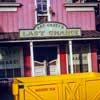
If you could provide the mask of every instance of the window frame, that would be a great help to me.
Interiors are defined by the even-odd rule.
[[[48,21],[50,21],[50,14],[49,10],[50,6],[50,0],[47,0],[47,11],[46,12],[44,11],[45,12],[41,14],[37,13],[37,7],[38,9],[37,4],[37,0],[35,0],[35,24],[38,24],[40,22],[37,22],[37,16],[47,16]]]
[[[88,45],[88,50],[87,57],[87,61],[88,63],[87,62],[88,66],[88,72],[92,72],[92,68],[91,55],[91,48],[90,43],[85,44]],[[71,73],[71,69],[70,71],[71,67],[69,61],[69,53],[68,49],[69,51],[68,47],[69,48],[67,43],[66,48],[66,59],[67,57],[66,62],[68,62],[66,66],[67,66],[67,73]],[[74,47],[77,45],[73,43],[72,45],[74,50]],[[81,46],[82,46],[82,43],[78,44]],[[73,66],[74,67],[74,64],[73,62]],[[82,55],[84,54],[83,52]],[[73,68],[73,70],[75,69]],[[74,46],[73,47],[73,45],[74,45]],[[74,53],[73,54],[74,56]],[[83,59],[82,58],[82,60],[83,60]],[[74,61],[74,60],[73,59],[73,61]],[[82,66],[83,66],[83,65],[82,64]],[[75,73],[76,72],[74,72],[74,73]]]
[[[44,2],[42,3],[43,0],[39,2],[37,2],[37,6],[40,5],[40,11],[41,9],[40,14],[43,13],[41,14],[47,13],[47,5],[47,0],[46,1],[46,2]],[[46,5],[46,10],[44,10],[44,5]],[[38,9],[39,7],[37,7],[37,11],[39,14]],[[37,1],[39,0],[35,0]]]
[[[7,49],[8,51],[7,52],[5,51],[3,53],[5,56],[4,56],[5,57],[2,62],[11,62],[12,63],[13,62],[13,64],[10,65],[9,63],[9,66],[6,63],[0,65],[0,70],[4,71],[5,73],[4,73],[5,76],[4,76],[4,78],[13,78],[13,77],[16,77],[16,73],[15,72],[16,70],[19,70],[19,68],[21,73],[20,74],[21,76],[24,76],[24,62],[23,62],[23,50],[22,47],[10,47],[11,50],[15,49],[18,50],[17,53],[20,55],[17,55],[17,58],[16,57],[15,53],[13,53],[14,51],[13,52],[12,51],[10,51],[7,48],[9,48],[9,47],[0,47],[0,49],[2,51],[2,49],[6,50]],[[6,74],[7,70],[13,70],[13,72],[12,71],[13,74],[12,77],[7,77],[7,73]],[[17,59],[17,58],[20,58],[19,62],[18,67],[17,64],[15,64],[15,62],[13,62],[14,60],[13,60],[15,58]],[[11,55],[9,61],[6,60],[8,59],[9,55]],[[11,54],[8,53],[7,52],[11,52]],[[12,66],[15,66],[15,67],[12,67]],[[12,54],[14,54],[13,56]],[[18,51],[20,51],[18,52]],[[2,54],[1,52],[0,52]],[[8,55],[6,56],[6,55]],[[5,52],[6,52],[6,53]],[[0,56],[1,57],[1,56]],[[1,59],[1,58],[0,58]],[[12,61],[12,62],[11,61]],[[9,73],[9,72],[8,72]],[[15,74],[14,74],[15,73]],[[17,76],[18,77],[18,76]]]

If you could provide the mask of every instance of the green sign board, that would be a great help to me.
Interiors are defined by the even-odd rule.
[[[20,38],[29,38],[34,37],[32,38],[37,38],[40,37],[38,38],[47,37],[70,37],[81,36],[81,30],[79,29],[74,29],[70,28],[72,29],[67,28],[64,24],[55,22],[51,22],[47,23],[43,23],[38,25],[36,25],[34,29],[26,29],[28,30],[24,29],[21,29],[20,32]]]

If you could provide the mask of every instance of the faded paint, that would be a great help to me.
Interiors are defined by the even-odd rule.
[[[34,1],[36,0],[17,0],[17,2],[22,4],[22,6],[21,7],[17,7],[17,11],[13,12],[0,12],[0,32],[19,32],[19,29],[29,29],[34,27],[35,25],[35,8]],[[55,14],[56,15],[52,15],[51,13],[51,21],[55,21],[63,23],[70,28],[73,27],[78,27],[82,29],[83,30],[95,30],[95,12],[91,11],[86,12],[68,12],[66,11],[66,7],[64,7],[64,4],[65,0],[50,0],[50,6]],[[31,72],[30,63],[30,54],[26,54],[29,53],[29,48],[27,49],[25,49],[24,60],[25,72],[25,76],[30,76]],[[61,46],[60,51],[60,61],[61,69],[61,73],[66,73],[66,50],[62,49],[65,47]],[[93,53],[91,54],[92,60],[92,67],[93,71],[97,71],[97,55],[96,51],[95,42],[93,46],[93,44],[91,45],[92,49],[91,52]]]
[[[91,53],[92,65],[92,72],[98,72],[98,68],[97,57],[97,48],[95,44],[96,44],[95,41],[92,41],[91,44]]]
[[[20,29],[33,28],[33,26],[35,22],[34,15],[35,17],[35,12],[33,6],[34,8],[34,0],[17,0],[17,2],[22,4],[22,6],[21,7],[17,7],[17,11],[15,12],[0,12],[0,32],[18,32],[19,30]]]
[[[65,45],[61,45],[60,48],[60,62],[61,74],[65,74],[67,72],[66,65],[67,67],[66,60],[66,49],[65,51],[66,47],[65,49],[66,46]]]
[[[52,16],[51,14],[51,20],[54,21],[62,22],[67,25],[67,26],[71,28],[72,27],[79,27],[83,30],[95,30],[95,12],[91,11],[79,12],[81,11],[76,12],[78,11],[74,12],[68,12],[66,11],[66,7],[64,7],[64,4],[65,0],[51,0],[51,7],[55,13],[55,16]]]
[[[22,6],[21,7],[17,7],[17,11],[13,12],[0,12],[0,32],[18,32],[20,28],[21,29],[24,29],[33,28],[33,27],[35,24],[35,8],[34,1],[36,0],[17,0],[17,2],[22,4]],[[65,0],[51,0],[50,2],[50,6],[55,13],[54,17],[51,13],[51,21],[56,21],[61,22],[65,24],[69,27],[79,27],[83,30],[95,30],[95,12],[91,11],[85,12],[68,12],[66,11],[66,7],[64,7],[64,4]]]
[[[28,46],[24,47],[24,76],[31,76],[31,69],[30,56],[30,50]]]

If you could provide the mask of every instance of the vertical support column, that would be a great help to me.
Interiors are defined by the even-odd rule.
[[[60,45],[60,66],[61,72],[59,73],[63,74],[66,74],[66,65],[67,67],[66,62],[66,50],[65,45],[61,44],[63,45]],[[58,54],[59,54],[59,53],[58,52]]]
[[[50,16],[50,9],[49,11],[50,7],[50,0],[47,0],[47,9],[48,21],[51,21]]]
[[[74,73],[73,64],[73,58],[72,45],[72,40],[69,40],[69,49],[70,61],[70,69],[71,73]]]
[[[37,24],[37,10],[35,10],[35,24]],[[37,4],[36,0],[34,0],[34,5],[37,9]]]
[[[97,42],[93,41],[91,43],[91,58],[92,62],[91,60],[92,64],[92,71],[94,72],[98,72],[98,67],[97,54],[97,50],[96,43]]]
[[[28,42],[28,44],[26,43],[23,47],[24,60],[24,76],[28,77],[31,76],[31,70],[30,57],[30,46]]]
[[[92,72],[92,68],[91,55],[91,46],[89,42],[89,47],[88,60],[88,72]]]
[[[34,58],[33,47],[33,43],[34,42],[30,41],[30,55],[31,61],[30,59],[31,63],[31,76],[34,76],[34,71],[35,73],[34,68]]]

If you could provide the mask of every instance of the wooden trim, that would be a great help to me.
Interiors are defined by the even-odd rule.
[[[69,51],[68,47],[68,43],[66,43],[66,71],[68,75],[69,71],[69,64],[68,59],[69,61],[68,56],[68,49]]]
[[[36,0],[33,2],[35,2],[34,6],[35,4],[35,24],[37,24],[37,14],[36,7],[37,9],[37,4]]]
[[[95,11],[93,7],[68,7],[67,6],[66,11]]]
[[[17,7],[19,7],[23,5],[19,3],[0,3],[0,12],[6,12],[11,11],[9,12],[17,11]]]
[[[50,10],[49,12],[50,6],[50,0],[47,0],[47,11],[48,21],[51,21],[50,14]]]
[[[0,12],[8,12],[8,11],[12,12],[17,11],[17,8],[15,7],[0,7]]]
[[[34,76],[35,75],[34,66],[34,53],[33,46],[33,42],[31,40],[30,45],[30,56],[31,60],[30,58],[31,64],[31,76]]]
[[[20,3],[13,3],[9,2],[11,3],[0,3],[0,7],[19,7],[23,5]]]
[[[48,21],[51,21],[49,9],[50,5],[50,0],[47,0],[47,13],[45,14],[41,14],[38,16],[47,16],[48,17]],[[36,10],[37,6],[37,4],[36,0],[35,1],[35,24],[38,24],[37,19],[37,15],[38,15]]]
[[[91,46],[89,42],[89,47],[88,60],[88,72],[92,72],[92,68],[91,55]]]
[[[97,3],[69,3],[65,2],[64,5],[66,7],[95,7],[99,4]]]
[[[69,55],[70,59],[69,57],[70,63],[70,71],[72,75],[74,73],[73,62],[73,47],[72,46],[73,44],[71,40],[68,41],[69,49]]]

